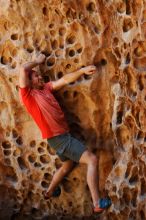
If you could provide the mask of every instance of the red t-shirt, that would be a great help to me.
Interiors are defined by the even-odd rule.
[[[69,130],[66,120],[62,111],[58,103],[53,94],[53,92],[52,83],[51,82],[47,83],[46,83],[43,90],[40,90],[41,94],[45,95],[45,99],[46,97],[47,99],[48,104],[52,102],[56,105],[52,108],[52,105],[51,108],[50,107],[49,112],[51,116],[49,123],[48,122],[45,118],[40,108],[33,95],[32,94],[32,89],[28,87],[22,88],[19,90],[22,101],[26,107],[27,110],[30,114],[40,129],[42,133],[42,137],[45,138],[50,138],[54,136],[61,135],[59,134],[67,133]],[[53,114],[53,109],[54,107],[55,114],[57,113],[57,126],[55,120],[55,126],[52,126],[53,121],[54,123],[55,117],[54,119],[55,115]],[[60,117],[59,123],[58,121],[58,117],[60,116],[63,115],[63,117]],[[52,114],[51,115],[50,108],[52,112]],[[52,127],[55,127],[55,129],[52,129]],[[38,89],[37,92],[39,91]]]

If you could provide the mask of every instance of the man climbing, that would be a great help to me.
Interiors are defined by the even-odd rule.
[[[109,207],[111,203],[110,199],[108,198],[99,199],[98,195],[97,182],[97,159],[95,155],[89,151],[87,149],[81,142],[71,136],[69,132],[69,128],[65,119],[64,114],[61,109],[52,92],[60,89],[64,86],[77,80],[80,76],[84,74],[89,75],[94,74],[96,70],[95,66],[91,65],[80,69],[74,72],[65,75],[61,78],[55,81],[44,83],[42,76],[37,72],[32,69],[45,61],[45,55],[40,54],[35,61],[26,63],[21,67],[20,72],[19,78],[20,94],[22,100],[27,110],[34,120],[40,129],[42,133],[42,137],[47,139],[50,146],[55,149],[58,155],[63,162],[62,166],[58,169],[53,178],[48,189],[45,193],[44,197],[47,199],[52,196],[56,196],[60,194],[57,190],[58,185],[73,167],[74,162],[87,164],[87,181],[93,202],[94,212],[102,212],[104,209]]]

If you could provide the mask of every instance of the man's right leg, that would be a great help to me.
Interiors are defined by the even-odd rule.
[[[79,163],[82,163],[87,164],[87,181],[93,202],[94,207],[98,205],[99,198],[98,195],[98,189],[97,172],[97,159],[95,155],[91,152],[90,153],[87,149],[82,155],[79,161]]]
[[[87,181],[91,194],[93,202],[94,208],[94,212],[98,213],[103,211],[105,209],[110,207],[111,203],[111,202],[110,198],[104,198],[99,200],[98,193],[97,173],[97,159],[95,155],[87,150],[81,155],[81,157],[78,163],[83,163],[87,164]]]
[[[46,193],[45,192],[45,197],[48,198],[52,195],[55,189],[58,185],[68,173],[69,172],[72,170],[74,163],[72,160],[68,160],[62,163],[64,164],[58,169],[54,175],[52,180]]]

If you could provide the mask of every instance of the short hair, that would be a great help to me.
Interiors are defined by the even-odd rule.
[[[36,72],[35,70],[29,70],[28,72],[28,76],[29,80],[32,80],[32,74]]]

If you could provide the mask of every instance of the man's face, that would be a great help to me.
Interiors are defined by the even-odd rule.
[[[32,87],[38,89],[42,89],[44,85],[44,82],[42,77],[38,72],[34,71],[33,72],[31,78],[31,83]]]

